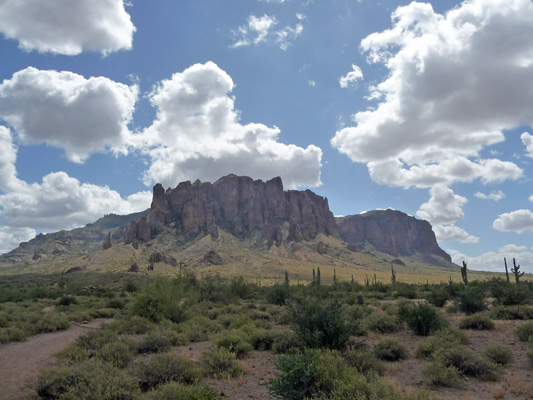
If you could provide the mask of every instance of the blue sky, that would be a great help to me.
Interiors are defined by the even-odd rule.
[[[264,180],[281,175],[286,188],[310,189],[327,198],[335,215],[357,214],[366,210],[394,208],[431,222],[441,245],[459,263],[465,259],[473,269],[502,270],[503,257],[516,257],[523,269],[533,272],[533,190],[531,171],[533,150],[533,3],[528,0],[415,1],[207,0],[190,2],[163,0],[155,2],[108,0],[54,0],[19,0],[0,3],[0,252],[8,251],[37,234],[82,226],[110,212],[124,214],[149,208],[153,183],[174,187],[182,180],[213,181],[230,172]]]

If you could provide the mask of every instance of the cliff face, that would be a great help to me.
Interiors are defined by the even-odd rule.
[[[451,257],[438,246],[435,235],[429,222],[411,217],[402,212],[393,210],[386,210],[382,211],[374,211],[359,215],[350,216],[342,219],[338,224],[339,234],[343,241],[362,246],[366,242],[372,245],[376,250],[397,256],[410,256],[417,253],[437,255],[451,262]]]
[[[154,185],[153,198],[148,224],[143,221],[132,222],[125,241],[130,243],[135,239],[145,241],[161,232],[166,225],[174,223],[178,233],[191,238],[202,232],[210,233],[216,239],[220,228],[238,237],[244,237],[262,231],[267,237],[269,245],[275,244],[280,245],[282,238],[281,225],[285,222],[289,222],[289,234],[287,239],[296,241],[313,239],[320,233],[333,236],[338,236],[337,226],[326,199],[309,191],[285,191],[280,177],[265,182],[245,177],[229,175],[213,183],[189,182],[182,182],[175,188],[166,190],[159,184]]]

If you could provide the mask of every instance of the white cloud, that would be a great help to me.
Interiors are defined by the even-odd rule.
[[[21,242],[25,242],[30,240],[35,237],[36,233],[35,230],[27,228],[15,228],[3,226],[0,226],[0,254],[5,253],[17,247]]]
[[[10,132],[7,128],[0,126],[0,144],[2,148],[10,150],[0,155],[0,188],[4,194],[0,194],[0,219],[2,223],[0,227],[0,253],[8,251],[15,247],[22,241],[26,241],[34,237],[36,230],[48,232],[78,227],[94,221],[108,213],[125,214],[142,211],[148,208],[152,199],[152,194],[147,191],[141,192],[122,198],[118,192],[112,190],[106,186],[99,186],[80,182],[63,172],[52,173],[44,176],[41,183],[27,183],[17,178],[15,166],[17,150],[13,144]]]
[[[248,18],[247,24],[240,26],[237,30],[232,31],[237,40],[230,46],[234,48],[252,45],[257,45],[264,42],[271,41],[279,45],[282,50],[287,50],[295,39],[299,37],[303,31],[303,24],[299,22],[294,27],[286,26],[277,30],[274,29],[278,22],[275,16],[269,16],[265,14],[259,18],[252,14]],[[306,18],[301,14],[296,15],[298,22]]]
[[[454,194],[453,190],[443,186],[438,185],[430,189],[430,200],[426,203],[422,204],[416,214],[419,217],[428,221],[433,225],[450,224],[464,218],[464,213],[461,207],[467,202],[467,198]]]
[[[76,55],[84,51],[93,51],[100,52],[105,55],[114,51],[131,49],[135,29],[129,14],[125,11],[123,0],[12,0],[0,1],[0,30],[6,38],[18,40],[20,47],[26,51],[36,50],[40,52],[48,52],[69,55]]]
[[[506,245],[503,249],[499,249],[498,252],[489,252],[473,257],[467,256],[458,251],[452,250],[446,250],[452,257],[452,261],[457,264],[461,265],[463,261],[467,262],[468,268],[475,270],[481,270],[505,273],[504,261],[504,257],[506,257],[511,278],[513,278],[510,270],[512,266],[512,258],[516,258],[517,264],[522,264],[521,270],[529,273],[533,273],[533,252],[521,251],[522,246],[519,246],[513,251],[505,249]]]
[[[0,84],[0,117],[9,123],[24,143],[44,143],[64,149],[68,159],[74,162],[83,162],[91,153],[104,151],[108,147],[117,152],[126,152],[125,146],[131,136],[127,126],[131,120],[138,92],[137,86],[129,86],[115,82],[103,77],[93,77],[86,79],[80,75],[70,72],[44,71],[29,67],[14,74],[12,78],[4,81]]]
[[[234,86],[231,77],[212,62],[194,65],[182,72],[174,74],[171,79],[162,81],[148,96],[152,104],[157,110],[157,116],[152,125],[136,138],[138,147],[143,149],[151,156],[151,164],[144,177],[145,184],[159,182],[166,186],[175,186],[178,182],[189,179],[200,179],[204,181],[213,181],[224,175],[231,173],[246,175],[262,179],[269,179],[275,176],[281,176],[286,187],[291,188],[302,186],[319,186],[322,151],[318,147],[311,145],[306,148],[278,143],[279,128],[256,123],[243,125],[239,123],[238,111],[234,109],[235,99],[229,95]]]
[[[532,194],[529,198],[529,201],[533,202],[533,196]]]
[[[374,180],[394,186],[430,187],[436,183],[450,184],[457,181],[469,181],[480,178],[484,181],[516,179],[523,173],[515,164],[498,160],[477,159],[481,148],[505,140],[502,131],[533,123],[533,109],[529,106],[533,101],[533,42],[529,39],[533,34],[533,3],[528,0],[472,0],[461,4],[444,15],[435,13],[430,4],[413,2],[407,6],[398,8],[392,15],[392,29],[371,34],[361,42],[361,50],[367,54],[369,63],[383,63],[389,70],[387,77],[371,89],[371,98],[380,101],[375,108],[359,112],[353,117],[357,125],[339,130],[330,143],[353,161],[367,163]],[[497,178],[484,174],[488,170],[498,171]]]
[[[487,200],[499,201],[505,198],[506,198],[505,194],[500,190],[496,191],[492,191],[489,195],[480,192],[476,192],[474,195],[478,198],[482,199]]]
[[[500,253],[516,253],[520,252],[527,251],[527,247],[525,246],[520,246],[513,244],[508,244],[499,248],[498,251]]]
[[[438,241],[458,241],[458,242],[470,244],[479,242],[479,238],[473,235],[468,234],[465,230],[456,226],[452,224],[450,225],[438,225],[433,227],[436,237]]]
[[[309,80],[308,82],[309,86],[314,87],[316,87],[316,82],[312,80]]]
[[[533,213],[529,210],[523,209],[512,211],[512,212],[501,214],[493,223],[493,229],[500,231],[507,231],[519,233],[525,233],[523,232],[533,231]]]
[[[352,64],[352,71],[348,72],[347,75],[343,76],[339,79],[339,84],[341,88],[343,88],[356,87],[358,81],[363,79],[363,75],[362,71],[360,67],[354,64]]]
[[[533,158],[533,136],[526,132],[525,132],[521,135],[521,139],[524,145],[525,147],[526,145],[527,156]]]

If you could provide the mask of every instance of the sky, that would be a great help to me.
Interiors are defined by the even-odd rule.
[[[309,189],[327,198],[334,215],[350,215],[376,209],[396,209],[431,223],[440,245],[459,264],[466,261],[471,269],[503,271],[503,257],[515,258],[525,271],[533,272],[533,3],[529,0],[488,0],[411,2],[400,0],[200,0],[196,1],[86,0],[0,0],[0,253],[7,252],[38,234],[83,226],[109,213],[126,214],[149,208],[154,183],[174,188],[180,181],[214,181],[230,173],[266,180],[281,175],[285,189]]]

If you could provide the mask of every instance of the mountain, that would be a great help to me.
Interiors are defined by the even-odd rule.
[[[277,276],[286,269],[302,277],[309,276],[314,268],[336,269],[338,276],[350,277],[357,270],[390,272],[391,263],[414,271],[429,264],[447,268],[454,267],[448,254],[439,248],[430,224],[397,211],[377,211],[336,220],[330,210],[328,200],[310,191],[284,190],[280,177],[265,182],[247,177],[228,175],[215,182],[182,182],[175,188],[164,189],[159,183],[154,186],[151,208],[145,212],[124,216],[108,215],[82,228],[39,236],[0,257],[0,272],[29,272],[66,271],[73,268],[106,271],[132,270],[149,271],[155,268],[171,273],[179,265],[193,268],[201,274],[222,273],[236,273],[255,276]]]
[[[354,244],[358,248],[363,249],[369,246],[378,251],[396,256],[419,256],[431,263],[441,264],[440,259],[451,262],[451,257],[438,246],[435,235],[429,222],[417,219],[400,211],[388,209],[371,211],[363,214],[339,218],[337,222],[340,238],[348,243]]]

